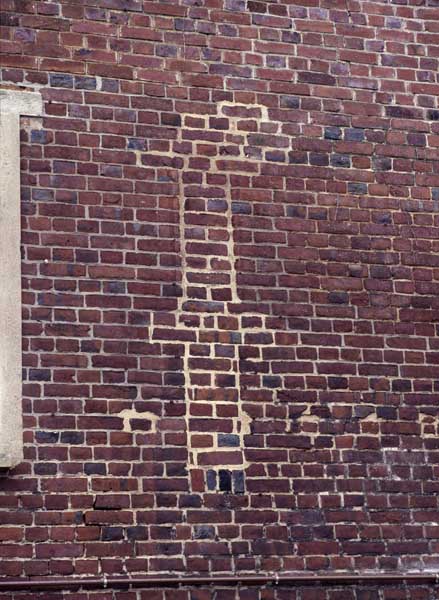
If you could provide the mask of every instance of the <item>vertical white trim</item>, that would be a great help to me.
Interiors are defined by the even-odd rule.
[[[21,370],[22,366],[21,351],[22,330],[21,325],[21,292],[20,219],[20,115],[39,116],[42,112],[42,101],[39,93],[10,90],[0,90],[0,468],[13,467],[23,459],[22,418],[22,383]]]

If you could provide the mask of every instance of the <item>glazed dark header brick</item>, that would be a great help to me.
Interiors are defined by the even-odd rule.
[[[438,568],[439,288],[439,6],[437,0],[288,0],[68,1],[3,0],[1,17],[2,87],[38,90],[44,99],[44,117],[21,120],[23,327],[23,402],[25,462],[2,476],[0,487],[0,571],[7,577],[84,576],[154,573],[317,572],[363,571],[404,573]],[[407,598],[407,587],[240,590],[240,599]],[[172,591],[172,597],[208,599],[210,592],[200,589]],[[412,598],[433,598],[431,586],[413,586]],[[109,593],[87,590],[71,594],[80,599],[106,598]],[[119,591],[117,600],[138,600],[135,591]],[[235,591],[217,588],[217,600],[234,597]],[[142,593],[168,600],[168,590]],[[30,595],[18,591],[6,597],[22,600]]]

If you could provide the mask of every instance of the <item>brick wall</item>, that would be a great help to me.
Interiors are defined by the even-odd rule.
[[[23,327],[25,462],[0,479],[0,572],[7,577],[155,573],[399,571],[437,570],[439,562],[438,490],[439,456],[439,299],[439,3],[435,0],[178,0],[168,1],[114,0],[49,1],[2,0],[2,86],[40,90],[46,107],[43,119],[22,118]],[[409,598],[406,587],[389,590],[311,591],[260,591],[260,599]],[[108,598],[102,591],[75,596],[75,600]],[[410,598],[430,598],[431,589],[418,587]],[[235,598],[235,591],[218,591],[217,600]],[[190,599],[210,598],[209,592],[193,591]],[[120,600],[132,600],[134,592],[121,593]]]
[[[214,590],[210,588],[171,590],[152,590],[136,592],[132,591],[94,592],[85,593],[77,592],[70,594],[54,593],[47,596],[47,592],[39,594],[34,593],[30,595],[25,593],[8,596],[3,595],[1,600],[437,600],[437,596],[432,588],[421,586],[411,586],[407,588],[395,588],[383,589],[373,586],[356,586],[351,589],[347,589],[343,587],[331,586],[322,588],[316,587],[300,587],[294,590],[288,587],[263,588],[257,593],[254,589],[244,587],[236,591],[221,587]]]

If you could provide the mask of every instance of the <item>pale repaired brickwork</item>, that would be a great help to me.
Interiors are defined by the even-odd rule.
[[[245,573],[436,573],[439,567],[439,338],[439,3],[435,0],[278,0],[92,0],[70,1],[2,0],[2,88],[41,93],[44,116],[21,118],[21,165],[24,461],[12,470],[2,472],[0,482],[0,573],[7,578],[100,578],[125,575],[206,575]],[[13,600],[335,600],[433,600],[438,588],[429,582],[348,585],[186,586],[178,590],[104,589],[5,591],[0,582],[0,596]]]

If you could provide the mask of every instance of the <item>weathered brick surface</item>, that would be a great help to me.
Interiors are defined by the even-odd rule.
[[[45,118],[22,120],[23,324],[25,462],[0,480],[0,572],[6,576],[85,575],[152,572],[317,571],[362,570],[400,571],[438,568],[439,279],[439,6],[437,0],[279,0],[68,1],[2,0],[2,85],[41,90],[45,104]],[[260,591],[260,600],[356,598],[432,598],[430,588],[394,589]],[[209,599],[209,591],[155,592],[159,600]],[[64,598],[107,600],[106,592],[79,592]],[[235,598],[233,590],[219,590],[215,600]],[[119,592],[118,600],[139,599],[133,592]],[[239,599],[256,597],[243,589]]]
[[[435,590],[421,586],[406,590],[380,590],[375,587],[358,586],[350,590],[332,586],[324,588],[309,587],[296,590],[280,586],[275,588],[263,589],[256,592],[248,588],[239,590],[236,596],[229,590],[224,589],[216,591],[216,596],[212,590],[201,590],[195,593],[182,591],[181,600],[215,600],[234,600],[235,596],[239,600],[252,600],[256,598],[263,600],[354,600],[358,598],[363,598],[369,600],[376,600],[380,599],[387,600],[400,598],[429,600],[434,599]],[[165,594],[163,600],[174,598]],[[131,600],[123,597],[119,600]],[[141,594],[139,600],[143,600]],[[159,595],[158,600],[163,599]]]
[[[351,589],[332,585],[327,587],[313,586],[300,586],[294,589],[283,586],[272,586],[260,588],[242,587],[238,590],[220,586],[214,590],[210,587],[195,589],[184,588],[168,590],[128,591],[96,591],[85,593],[80,591],[72,593],[53,592],[35,593],[30,594],[24,593],[7,596],[3,595],[1,600],[437,600],[437,588],[422,586],[411,586],[405,589],[396,587],[384,588],[377,586],[356,586]]]

